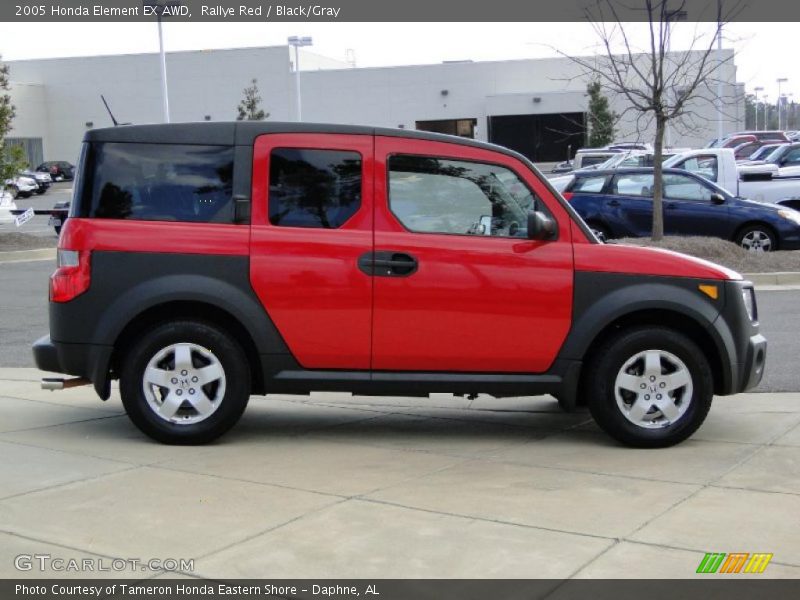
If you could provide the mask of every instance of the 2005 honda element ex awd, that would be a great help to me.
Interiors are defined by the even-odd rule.
[[[368,395],[423,396],[433,392],[519,396],[552,394],[567,411],[586,404],[600,427],[623,444],[642,447],[663,447],[685,440],[703,423],[714,395],[732,395],[757,385],[763,374],[767,342],[759,333],[754,287],[726,268],[676,253],[601,243],[527,159],[509,150],[471,140],[412,131],[298,123],[240,122],[115,127],[86,132],[70,212],[60,236],[57,268],[50,280],[50,333],[33,344],[38,368],[79,377],[45,382],[52,389],[91,381],[100,398],[109,398],[111,380],[118,378],[123,405],[133,422],[147,435],[166,443],[204,443],[219,437],[239,420],[252,394],[305,394],[314,391],[345,391]]]

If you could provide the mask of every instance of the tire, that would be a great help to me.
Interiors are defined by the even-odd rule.
[[[61,230],[63,225],[54,225],[54,229],[57,236],[60,235]]]
[[[688,438],[701,426],[709,411],[713,396],[713,377],[707,358],[694,342],[680,332],[660,327],[640,327],[623,330],[602,344],[594,354],[588,366],[586,383],[587,399],[590,411],[597,424],[609,435],[625,445],[642,448],[656,448],[672,446]]]
[[[754,252],[769,252],[777,250],[778,245],[777,240],[777,236],[769,226],[760,224],[752,224],[741,229],[736,236],[735,241],[738,245],[746,250]]]
[[[20,197],[20,193],[18,188],[14,186],[10,186],[9,189],[13,199],[16,199]]]
[[[130,419],[143,433],[160,442],[168,444],[202,444],[210,442],[227,432],[241,417],[249,401],[251,379],[248,360],[240,345],[225,331],[209,323],[185,320],[161,324],[150,330],[134,342],[124,358],[120,379],[120,390],[123,404]]]

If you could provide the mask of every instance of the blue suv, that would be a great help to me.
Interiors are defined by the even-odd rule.
[[[733,196],[707,179],[681,169],[665,168],[663,172],[664,231],[666,235],[701,236],[717,237],[733,241],[748,250],[757,251],[790,250],[800,248],[800,211],[772,204],[753,201]],[[650,236],[652,227],[652,207],[654,172],[652,168],[620,168],[622,169],[576,172],[573,180],[564,191],[564,196],[600,239]]]

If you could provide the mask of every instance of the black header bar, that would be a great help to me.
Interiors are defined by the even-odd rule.
[[[130,22],[154,20],[161,14],[165,18],[181,22],[478,22],[574,22],[587,20],[587,10],[596,15],[608,0],[401,0],[287,0],[283,2],[267,0],[102,0],[3,0],[0,4],[0,21],[55,22],[65,21]],[[800,3],[795,0],[719,0],[722,4],[723,21],[756,22],[800,22]],[[680,20],[692,22],[717,22],[717,0],[673,0],[669,6],[680,13]],[[634,21],[649,21],[644,0],[610,0],[614,5],[617,17],[605,20]],[[610,15],[610,11],[603,7],[603,12]]]

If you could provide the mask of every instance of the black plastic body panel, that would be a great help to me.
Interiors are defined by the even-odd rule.
[[[91,285],[87,292],[67,303],[50,303],[50,325],[51,337],[53,342],[112,345],[123,328],[137,316],[152,307],[172,302],[193,302],[204,303],[224,310],[246,327],[260,354],[288,353],[287,347],[251,287],[249,276],[249,258],[244,256],[166,254],[93,251]]]
[[[758,335],[758,324],[750,322],[741,298],[741,288],[752,284],[747,282],[576,271],[575,277],[572,327],[558,357],[567,360],[583,360],[592,343],[604,330],[618,321],[637,313],[664,311],[679,315],[685,328],[698,329],[712,341],[721,369],[714,377],[719,380],[715,392],[722,395],[737,393],[746,389],[751,377],[752,365],[747,364],[747,355],[750,350],[751,338]],[[699,284],[712,284],[717,286],[720,295],[716,300],[699,291]],[[767,349],[764,340],[763,353]]]
[[[50,303],[50,337],[56,350],[34,350],[40,368],[86,377],[93,381],[98,391],[107,390],[111,356],[115,342],[128,324],[150,309],[176,302],[201,304],[222,311],[238,322],[248,334],[259,355],[288,355],[289,350],[250,286],[249,275],[249,257],[243,256],[194,255],[94,251],[92,255],[92,278],[89,290],[68,303]],[[49,363],[46,369],[37,357],[51,361],[53,355],[58,357],[59,365]]]

